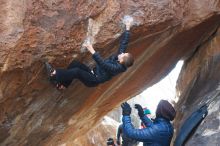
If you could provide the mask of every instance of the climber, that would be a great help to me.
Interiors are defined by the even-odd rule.
[[[107,142],[107,146],[116,146],[113,139],[112,138],[108,138]]]
[[[123,131],[123,125],[121,125],[123,124],[119,125],[117,133],[117,139],[116,143],[119,145],[121,145],[120,139],[120,135],[122,138],[122,146],[136,146],[137,145],[137,141],[128,137],[128,135],[127,137]]]
[[[132,124],[131,121],[130,115],[131,113],[131,109],[130,105],[126,102],[121,104],[123,117],[122,119],[123,123],[123,129],[126,135],[131,138],[141,142],[144,142],[144,146],[170,146],[170,145],[174,130],[172,124],[170,123],[174,118],[176,114],[175,110],[171,104],[167,101],[165,100],[161,100],[158,105],[156,111],[156,117],[154,121],[152,121],[146,116],[144,116],[144,113],[142,107],[140,106],[137,107],[140,118],[146,126],[148,128],[140,129],[135,129]]]
[[[96,63],[96,66],[92,69],[91,69],[87,66],[79,62],[75,61],[74,61],[69,65],[67,69],[53,69],[53,67],[48,63],[46,63],[47,72],[51,82],[55,84],[58,90],[59,89],[64,89],[68,87],[71,83],[73,79],[79,79],[85,85],[89,87],[93,87],[99,85],[97,84],[103,83],[109,80],[114,76],[118,74],[126,71],[128,67],[132,66],[134,61],[132,55],[129,53],[125,53],[127,47],[130,34],[130,27],[131,27],[133,23],[133,18],[131,17],[132,19],[128,19],[128,20],[124,22],[126,30],[123,34],[122,41],[121,39],[119,50],[117,54],[113,55],[108,58],[104,60],[100,55],[99,53],[95,51],[91,43],[88,43],[84,45],[92,55],[92,56]]]

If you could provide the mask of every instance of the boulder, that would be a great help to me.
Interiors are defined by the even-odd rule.
[[[220,4],[219,0],[183,0],[179,1],[173,0],[107,0],[98,0],[96,1],[86,0],[0,0],[0,80],[0,145],[16,146],[40,146],[59,145],[75,139],[85,133],[99,121],[104,115],[122,102],[130,97],[139,93],[148,87],[152,85],[168,74],[170,70],[174,67],[178,60],[183,59],[187,59],[192,56],[199,46],[210,38],[219,26],[220,20]],[[131,30],[132,35],[129,43],[128,50],[135,56],[135,62],[134,66],[124,73],[105,83],[94,88],[88,88],[78,81],[74,81],[68,89],[64,91],[57,91],[49,82],[47,78],[44,63],[46,61],[50,62],[54,67],[64,68],[73,60],[78,60],[92,67],[94,64],[90,54],[80,46],[88,36],[92,41],[96,50],[100,52],[104,58],[118,50],[120,37],[123,31],[123,27],[121,19],[125,15],[129,15],[133,17],[135,21],[135,25]]]

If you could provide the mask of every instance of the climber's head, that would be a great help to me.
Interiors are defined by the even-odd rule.
[[[172,105],[166,100],[161,100],[158,105],[157,108],[156,113],[156,117],[164,118],[170,121],[171,121],[175,118],[176,112]]]
[[[120,63],[126,66],[127,67],[128,67],[132,66],[134,61],[133,56],[129,53],[122,53],[118,55],[118,59],[119,63]]]

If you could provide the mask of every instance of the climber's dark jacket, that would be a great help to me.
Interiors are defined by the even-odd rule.
[[[97,81],[100,83],[102,83],[109,80],[114,76],[122,72],[125,72],[127,68],[122,64],[121,65],[118,61],[118,55],[125,52],[125,51],[127,47],[130,34],[130,32],[129,31],[125,31],[122,37],[122,41],[121,39],[119,50],[117,54],[113,55],[106,59],[105,60],[101,58],[100,54],[97,52],[92,55],[94,56],[92,56],[96,63],[96,67],[93,70],[95,74],[97,77]]]

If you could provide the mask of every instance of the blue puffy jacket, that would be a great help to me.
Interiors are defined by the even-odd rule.
[[[135,129],[132,124],[130,116],[123,116],[123,129],[126,135],[131,138],[141,142],[144,142],[144,146],[170,146],[171,141],[173,134],[174,129],[173,128],[172,124],[167,120],[163,118],[156,118],[153,123],[149,118],[148,118],[145,116],[141,118],[142,122],[146,125],[147,128],[141,129]]]
[[[120,47],[119,48],[118,53],[107,58],[108,59],[103,59],[98,52],[94,53],[93,55],[93,59],[94,59],[96,63],[96,67],[93,70],[96,75],[97,75],[97,81],[98,79],[99,83],[102,83],[109,80],[114,76],[115,76],[120,73],[125,72],[127,68],[123,65],[118,62],[118,55],[125,52],[126,49],[128,44],[130,33],[129,31],[125,31],[123,34],[122,39],[120,43]]]

